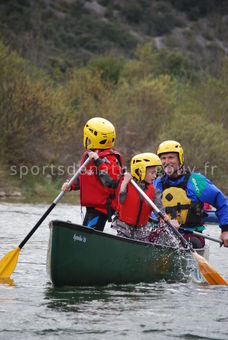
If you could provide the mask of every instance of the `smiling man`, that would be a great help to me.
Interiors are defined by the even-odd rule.
[[[209,180],[204,176],[199,173],[190,172],[184,168],[184,153],[180,143],[172,140],[167,140],[159,145],[157,153],[160,158],[164,175],[157,178],[154,182],[155,187],[159,188],[162,194],[162,201],[167,213],[171,219],[177,219],[180,224],[186,231],[183,232],[184,237],[191,242],[194,248],[199,248],[203,247],[205,243],[203,237],[198,237],[192,234],[191,231],[201,232],[205,229],[204,225],[204,212],[203,205],[206,202],[216,208],[216,212],[221,230],[221,234],[220,238],[224,242],[224,246],[228,248],[228,203],[224,194]]]

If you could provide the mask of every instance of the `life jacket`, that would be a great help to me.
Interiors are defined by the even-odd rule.
[[[92,207],[108,215],[110,221],[110,219],[112,214],[117,208],[116,188],[108,187],[102,184],[98,176],[98,170],[92,159],[86,167],[82,173],[79,178],[80,196],[81,206]],[[115,156],[115,160],[109,170],[110,171],[109,175],[115,180],[117,181],[117,186],[120,179],[122,171],[122,158],[119,152],[115,150],[109,149],[104,150],[99,150],[97,151],[99,158],[103,159],[111,155]],[[82,165],[88,156],[87,151],[82,156],[81,163]]]
[[[175,185],[174,184],[170,184],[166,182],[163,176],[161,180],[163,193],[162,202],[164,206],[167,213],[171,219],[176,219],[182,227],[193,227],[202,226],[204,222],[204,211],[202,202],[193,202],[188,198],[186,193],[187,185],[188,181],[190,177],[190,172],[187,172],[185,176],[184,181]]]
[[[152,209],[151,207],[130,182],[128,185],[128,191],[125,200],[122,205],[119,201],[118,206],[119,220],[120,220],[130,225],[137,226],[137,227],[144,226],[148,223],[149,217],[151,213]],[[153,202],[154,198],[154,188],[152,184],[149,184],[144,191]]]

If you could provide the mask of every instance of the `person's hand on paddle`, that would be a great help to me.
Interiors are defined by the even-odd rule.
[[[69,181],[66,181],[62,186],[61,190],[64,192],[68,192],[71,191],[71,187],[68,187]]]
[[[172,225],[174,227],[178,230],[180,227],[180,225],[177,220],[173,219],[174,220],[170,220],[170,222]]]
[[[88,154],[90,160],[93,160],[91,159],[96,160],[99,158],[99,157],[97,153],[93,151],[89,151]]]
[[[89,151],[88,154],[88,156],[90,160],[93,159],[95,160],[99,158],[98,154],[97,153],[93,151]],[[61,190],[64,192],[68,192],[71,191],[71,187],[68,187],[68,185],[69,181],[66,181],[62,186]]]
[[[126,191],[128,184],[132,178],[133,178],[131,174],[127,172],[125,172],[124,175],[123,180],[120,187],[120,193],[125,192],[126,192]]]
[[[126,172],[124,175],[123,183],[128,184],[133,177],[132,176],[130,173]]]
[[[223,242],[224,247],[228,247],[228,231],[223,231],[220,236],[220,238]]]
[[[180,225],[176,219],[169,220],[169,216],[166,214],[165,214],[163,222],[161,218],[161,223],[165,225],[166,223],[166,221],[170,220],[169,221],[172,225],[172,226],[178,230],[180,227]]]
[[[93,151],[89,151],[88,154],[88,156],[89,160],[93,159],[95,160],[99,158],[98,154],[97,153]],[[67,192],[71,191],[71,187],[68,187],[69,181],[71,180],[66,181],[64,184],[63,184],[61,189],[63,192]]]
[[[131,179],[133,178],[131,174],[127,172],[125,172],[124,175],[123,180],[121,186],[122,188],[126,188]]]

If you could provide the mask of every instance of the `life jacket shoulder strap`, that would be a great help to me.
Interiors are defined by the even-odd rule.
[[[122,169],[123,165],[122,158],[121,154],[117,151],[112,149],[106,149],[104,150],[98,151],[98,154],[100,158],[104,158],[109,155],[114,155],[116,158],[118,162]],[[86,150],[83,155],[81,161],[81,165],[88,157],[88,153]]]
[[[100,158],[103,158],[109,155],[114,155],[116,158],[118,162],[122,169],[123,164],[122,162],[122,158],[121,154],[117,151],[112,149],[106,149],[108,150],[103,150],[98,153]]]
[[[191,175],[190,171],[188,170],[186,170],[185,176],[183,181],[174,185],[174,184],[167,183],[165,180],[165,176],[162,176],[161,179],[162,189],[164,192],[164,190],[169,188],[172,187],[176,187],[184,189],[186,191],[188,181]]]

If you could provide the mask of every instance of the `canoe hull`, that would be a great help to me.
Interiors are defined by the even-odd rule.
[[[192,255],[189,250],[165,247],[119,237],[101,232],[85,227],[61,221],[52,221],[50,224],[50,234],[47,263],[48,270],[52,282],[55,286],[74,285],[103,285],[111,283],[121,284],[158,281],[163,279],[169,282],[184,281],[188,279],[192,269]]]

